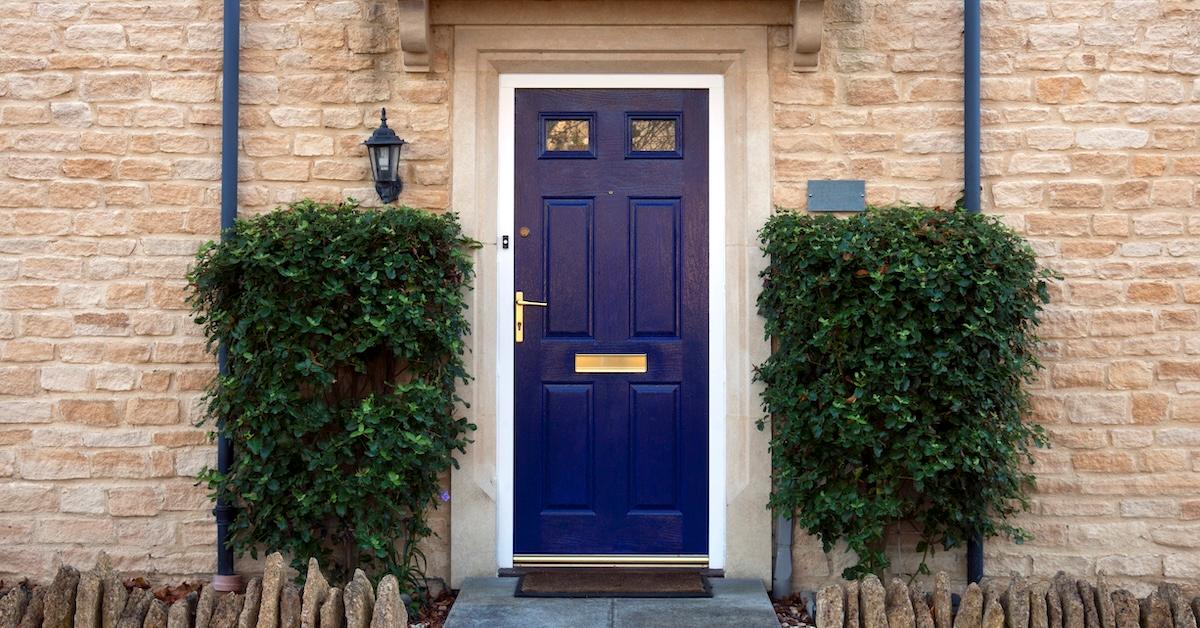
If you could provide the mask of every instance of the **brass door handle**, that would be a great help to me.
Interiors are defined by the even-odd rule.
[[[515,312],[514,317],[515,328],[514,333],[516,343],[522,343],[524,335],[524,306],[543,307],[548,307],[548,302],[530,301],[524,300],[524,291],[516,291],[514,301]]]

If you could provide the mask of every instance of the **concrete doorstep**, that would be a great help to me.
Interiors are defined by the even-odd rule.
[[[718,627],[723,626],[751,628],[766,627],[777,628],[779,624],[763,584],[759,580],[710,578],[714,596],[710,598],[515,598],[516,578],[472,578],[465,581],[445,624],[446,628],[562,627],[581,628],[648,627]]]

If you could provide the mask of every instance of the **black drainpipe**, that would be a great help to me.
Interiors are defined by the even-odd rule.
[[[968,212],[977,213],[981,211],[981,74],[980,0],[966,0],[964,4],[964,203]],[[983,537],[976,532],[967,541],[967,581],[977,583],[982,579],[984,567],[983,548]]]
[[[981,210],[981,117],[980,4],[979,0],[966,0],[964,7],[964,193],[965,208],[973,214]]]
[[[221,239],[225,239],[234,225],[237,216],[239,100],[240,0],[224,0],[223,17],[222,120],[221,153],[221,208],[220,219]],[[217,591],[240,591],[242,586],[241,578],[235,573],[233,550],[228,544],[228,535],[234,512],[234,506],[224,499],[218,499],[214,509],[217,531],[217,572],[211,584]],[[222,420],[218,424],[218,471],[223,474],[228,472],[234,455],[232,442],[224,435]],[[218,352],[218,372],[224,376],[228,370],[228,348],[222,344]]]

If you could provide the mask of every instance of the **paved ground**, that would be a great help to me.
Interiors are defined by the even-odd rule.
[[[756,580],[714,578],[710,580],[715,595],[711,598],[686,599],[672,598],[647,599],[619,598],[611,599],[513,598],[517,578],[474,578],[466,580],[445,624],[445,628],[565,627],[578,628],[649,627],[716,627],[725,626],[751,628],[779,626],[775,613],[762,583]]]

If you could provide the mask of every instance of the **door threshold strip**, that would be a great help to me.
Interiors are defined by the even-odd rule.
[[[563,567],[678,568],[682,567],[701,568],[708,568],[708,555],[640,555],[618,554],[607,555],[603,554],[538,554],[536,555],[514,555],[513,560],[514,566],[525,567]]]

